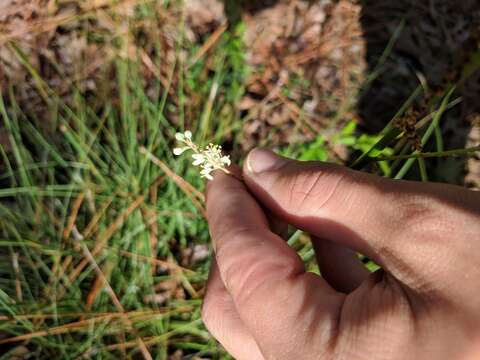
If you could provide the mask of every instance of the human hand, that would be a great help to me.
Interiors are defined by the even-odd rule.
[[[448,185],[389,180],[354,171],[335,165],[316,162],[303,163],[279,157],[266,150],[254,150],[248,157],[243,171],[244,183],[232,176],[218,173],[207,188],[207,212],[216,259],[213,263],[202,314],[206,325],[211,332],[235,358],[241,360],[276,359],[480,359],[480,193]],[[300,258],[278,234],[277,218],[311,234],[322,277],[306,272]],[[357,258],[356,252],[364,253],[383,267],[371,275]]]

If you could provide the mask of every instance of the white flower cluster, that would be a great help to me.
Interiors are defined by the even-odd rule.
[[[173,153],[178,156],[189,150],[193,151],[192,157],[194,166],[199,166],[201,169],[200,173],[202,177],[209,180],[213,180],[211,173],[215,170],[221,170],[229,174],[229,171],[225,168],[231,165],[231,161],[229,156],[223,156],[222,149],[219,145],[210,144],[204,148],[198,147],[192,140],[192,135],[191,131],[186,131],[183,133],[177,133],[175,136],[177,141],[181,143],[181,147],[174,148]]]

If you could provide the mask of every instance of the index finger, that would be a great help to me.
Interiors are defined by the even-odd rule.
[[[290,248],[282,238],[270,231],[267,219],[261,208],[247,190],[243,183],[232,176],[220,173],[208,184],[207,201],[207,216],[217,261],[222,279],[233,300],[239,315],[263,350],[270,351],[287,351],[292,338],[291,334],[298,327],[304,330],[309,327],[316,328],[323,322],[323,329],[334,328],[343,295],[336,292],[319,276],[305,272],[303,263],[294,250]],[[312,317],[312,311],[319,313]]]

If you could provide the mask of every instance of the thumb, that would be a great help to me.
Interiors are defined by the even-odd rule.
[[[286,222],[314,235],[345,246],[367,255],[401,280],[407,281],[406,275],[426,271],[444,256],[448,259],[451,240],[446,235],[444,240],[439,234],[450,234],[456,217],[452,215],[450,203],[455,202],[463,204],[470,203],[471,192],[453,186],[390,180],[358,172],[333,164],[318,162],[300,162],[281,157],[268,150],[256,149],[250,153],[244,166],[244,179],[250,190],[261,203]]]

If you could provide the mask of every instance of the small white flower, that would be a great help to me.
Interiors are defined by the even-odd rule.
[[[175,136],[176,140],[180,142],[187,143],[192,140],[192,136],[193,136],[191,131],[188,130],[183,133],[176,133]]]
[[[204,155],[200,154],[193,154],[192,157],[194,161],[193,164],[195,166],[199,166],[204,163],[206,159],[205,159]]]
[[[211,172],[215,169],[208,167],[204,167],[200,172],[200,173],[203,178],[207,178],[209,180],[213,180],[213,175],[212,177]]]
[[[184,142],[185,138],[185,135],[181,133],[176,133],[175,136],[176,140],[180,142]]]
[[[180,155],[189,150],[193,151],[192,157],[194,166],[199,166],[201,169],[200,173],[202,177],[212,181],[214,177],[210,174],[215,170],[221,170],[226,173],[230,173],[226,168],[231,165],[230,157],[223,155],[221,146],[210,143],[209,145],[204,148],[198,147],[192,140],[193,134],[188,130],[183,133],[177,133],[175,137],[177,141],[184,144],[185,146],[174,148],[172,152],[176,155]]]
[[[182,154],[186,151],[190,149],[189,147],[183,147],[181,148],[174,148],[173,151],[174,155],[178,156]]]
[[[227,167],[231,165],[231,161],[229,156],[224,156],[221,158],[221,162],[227,166]]]

